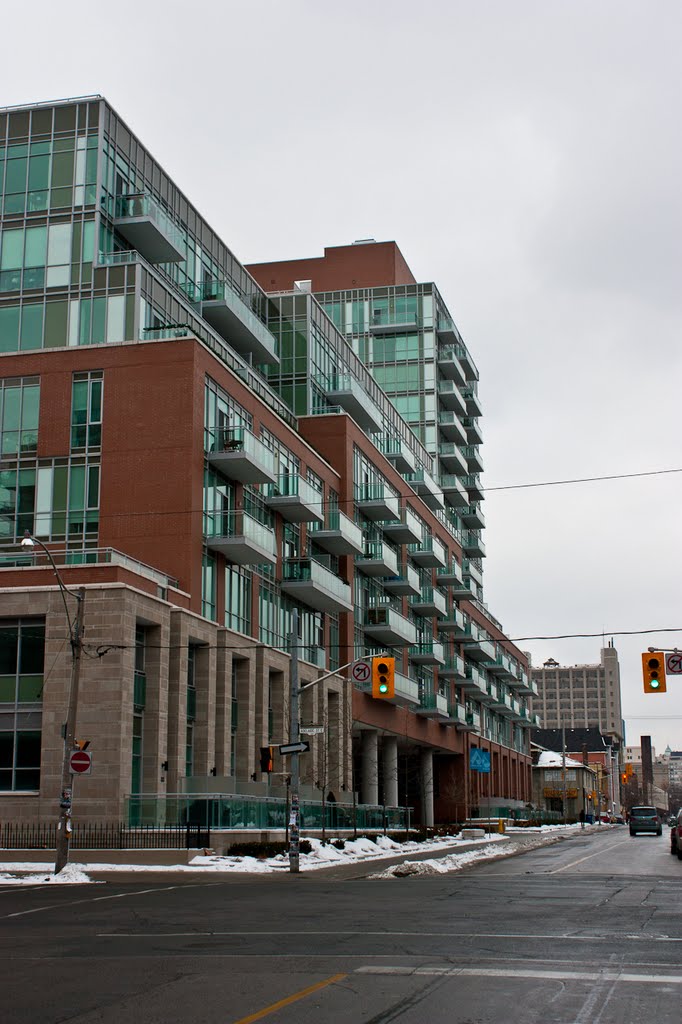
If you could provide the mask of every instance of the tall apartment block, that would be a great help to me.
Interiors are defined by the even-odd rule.
[[[617,652],[611,641],[607,647],[601,649],[600,664],[562,666],[551,658],[541,667],[531,669],[532,678],[537,686],[538,696],[534,705],[545,729],[597,727],[603,735],[612,737],[614,742],[622,744],[624,739],[621,699],[620,672]]]
[[[528,665],[482,602],[475,369],[434,287],[417,285],[406,306],[381,305],[377,284],[366,308],[372,330],[352,333],[327,296],[322,303],[308,288],[260,286],[101,96],[0,110],[0,820],[47,820],[57,812],[72,661],[67,614],[74,616],[73,590],[85,589],[77,735],[91,742],[93,773],[76,781],[75,818],[162,822],[200,814],[215,828],[284,828],[287,761],[276,749],[289,738],[292,650],[303,687],[301,715],[312,749],[302,757],[304,823],[370,827],[388,822],[433,824],[525,805],[531,797],[529,730],[535,722]],[[350,670],[351,663],[382,652],[396,657],[395,697],[378,700]],[[428,356],[403,359],[403,331],[387,329],[408,313],[419,319],[419,346]],[[489,753],[490,772],[473,771],[471,750]],[[262,772],[261,747],[274,746],[274,772]],[[20,545],[26,532],[37,541],[31,552]]]

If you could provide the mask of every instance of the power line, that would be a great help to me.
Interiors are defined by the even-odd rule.
[[[572,478],[550,481],[505,485],[481,488],[484,492],[495,491],[564,485],[591,482],[626,479],[669,474],[682,472],[682,468],[678,469],[669,469],[621,474],[603,475],[586,478]]]
[[[682,632],[682,627],[662,627],[660,628],[623,631],[616,631],[608,629],[604,629],[594,633],[584,633],[564,634],[540,636],[529,636],[513,638],[507,638],[509,642],[515,643],[524,641],[535,640],[545,640],[579,638],[590,638],[601,637],[607,634],[611,636],[643,635],[655,633],[674,632]]]

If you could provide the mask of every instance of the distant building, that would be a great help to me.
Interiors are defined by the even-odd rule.
[[[598,811],[617,814],[621,804],[620,775],[620,752],[617,744],[613,743],[611,737],[604,736],[596,727],[584,729],[536,729],[531,731],[531,743],[541,749],[562,751],[562,743],[565,742],[566,755],[592,768],[595,774]]]
[[[596,728],[605,736],[610,737],[617,743],[624,742],[624,731],[622,719],[620,673],[617,652],[612,642],[601,650],[601,660],[599,664],[563,666],[551,658],[541,667],[531,669],[532,677],[538,688],[538,695],[534,702],[534,708],[546,729],[583,729]]]
[[[568,819],[578,819],[582,809],[590,821],[599,814],[599,805],[597,769],[589,766],[582,761],[563,755],[561,751],[541,750],[535,753],[533,759],[533,802],[535,807],[543,810],[563,813],[565,800],[565,814]]]

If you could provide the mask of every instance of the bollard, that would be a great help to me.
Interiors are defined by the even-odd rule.
[[[498,833],[503,834],[505,833],[505,823],[504,819],[500,818],[499,820],[498,818],[498,830],[497,828]]]

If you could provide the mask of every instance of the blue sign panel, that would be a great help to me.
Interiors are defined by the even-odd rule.
[[[472,747],[470,750],[470,770],[485,773],[490,773],[491,769],[491,763],[490,752]]]

